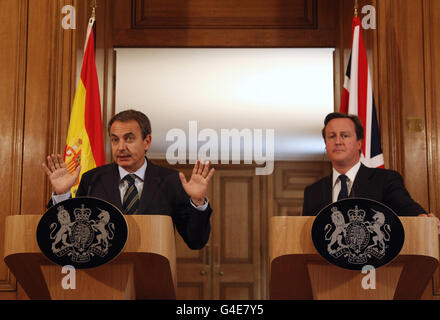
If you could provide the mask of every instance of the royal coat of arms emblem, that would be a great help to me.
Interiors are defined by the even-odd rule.
[[[349,269],[361,269],[365,265],[371,265],[377,268],[391,261],[401,250],[404,240],[404,230],[399,218],[391,209],[376,201],[359,198],[350,198],[339,201],[328,206],[321,211],[316,218],[312,228],[312,237],[315,247],[322,256],[330,262],[341,267]]]
[[[126,222],[121,212],[115,207],[109,203],[95,198],[76,198],[67,200],[49,209],[40,221],[37,230],[37,238],[41,251],[51,260],[60,265],[72,265],[77,268],[89,268],[98,266],[111,260],[118,255],[125,245],[128,231]]]

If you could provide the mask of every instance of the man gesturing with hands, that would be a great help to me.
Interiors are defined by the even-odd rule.
[[[86,196],[95,197],[110,202],[126,214],[158,214],[171,216],[178,232],[191,249],[201,249],[209,239],[210,229],[210,216],[212,212],[206,194],[209,182],[214,173],[214,169],[209,170],[209,162],[204,164],[197,160],[190,178],[188,182],[184,175],[172,169],[156,165],[146,158],[146,153],[151,144],[151,126],[148,117],[139,111],[127,110],[117,114],[109,121],[108,128],[111,141],[112,155],[114,162],[91,170],[83,174],[77,192],[76,196]],[[47,164],[43,163],[43,167],[52,185],[54,193],[48,207],[71,197],[70,190],[75,184],[79,176],[81,169],[79,165],[72,174],[70,174],[61,155],[53,154],[47,157]]]

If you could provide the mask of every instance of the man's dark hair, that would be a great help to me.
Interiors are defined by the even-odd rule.
[[[142,112],[130,109],[131,110],[126,110],[118,113],[111,118],[108,124],[108,132],[110,136],[110,129],[112,125],[115,121],[118,121],[125,122],[133,120],[137,121],[141,130],[143,139],[145,139],[149,133],[150,135],[151,133],[151,126],[149,118],[143,113]]]
[[[339,112],[334,112],[327,115],[324,121],[324,127],[322,130],[322,135],[325,142],[325,132],[327,125],[331,120],[339,118],[344,118],[349,119],[354,123],[357,140],[363,140],[364,136],[364,131],[362,123],[359,117],[355,115],[348,114],[344,114]]]

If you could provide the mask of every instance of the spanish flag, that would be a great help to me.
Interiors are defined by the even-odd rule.
[[[77,87],[71,112],[69,126],[64,155],[64,160],[69,171],[72,174],[77,166],[81,164],[81,170],[79,178],[75,185],[71,188],[72,197],[75,197],[78,186],[83,173],[98,166],[105,164],[105,159],[103,139],[100,98],[98,81],[95,60],[94,35],[94,24],[95,20],[92,16],[88,25],[81,75]]]

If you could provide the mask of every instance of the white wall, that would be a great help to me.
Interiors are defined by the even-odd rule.
[[[275,160],[322,160],[325,152],[324,145],[320,133],[325,115],[334,110],[333,85],[333,49],[221,49],[149,48],[147,49],[117,49],[116,92],[116,112],[131,108],[143,111],[152,120],[153,142],[148,155],[152,158],[164,158],[165,153],[172,142],[164,140],[168,131],[178,128],[184,131],[189,139],[189,121],[196,120],[198,131],[209,128],[214,129],[220,138],[220,129],[263,129],[275,129]],[[204,143],[199,141],[199,147]]]

